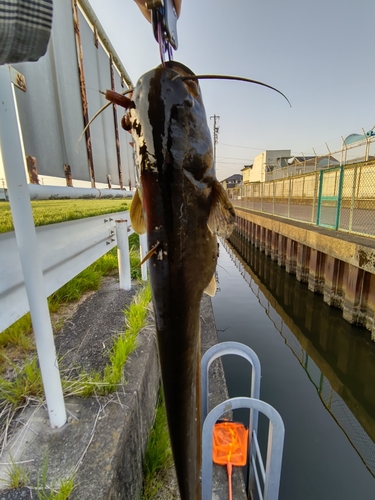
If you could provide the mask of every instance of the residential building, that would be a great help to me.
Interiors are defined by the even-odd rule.
[[[249,178],[248,182],[265,182],[266,178],[266,174],[275,170],[283,167],[288,165],[288,160],[291,155],[291,150],[266,150],[254,158],[253,166],[249,170]]]
[[[243,177],[243,184],[245,185],[250,183],[250,177],[251,171],[253,167],[253,164],[249,165],[245,165],[243,169],[241,169],[241,170]]]
[[[240,174],[234,174],[220,182],[223,186],[225,190],[230,189],[237,187],[239,187],[242,183],[243,176]]]

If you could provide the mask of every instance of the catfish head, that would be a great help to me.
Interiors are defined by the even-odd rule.
[[[199,86],[197,82],[193,80],[182,81],[178,76],[187,76],[191,73],[189,69],[178,63],[170,63],[165,67],[159,67],[147,73],[140,78],[133,92],[133,108],[129,110],[129,118],[136,147],[136,155],[140,160],[140,165],[141,176],[144,171],[165,171],[172,163],[174,169],[183,169],[186,176],[199,188],[210,187],[214,180],[214,174],[212,142]]]
[[[155,174],[164,179],[162,189],[166,189],[170,176],[178,171],[184,175],[197,190],[210,199],[212,207],[207,224],[214,234],[225,237],[231,234],[234,226],[234,210],[224,190],[216,179],[211,135],[208,125],[200,88],[197,80],[184,78],[194,74],[190,69],[178,62],[171,61],[141,76],[133,92],[131,102],[127,105],[128,111],[123,120],[123,127],[132,132],[140,182],[140,190],[136,192],[131,215],[134,229],[140,234],[145,231],[143,216],[137,209],[140,205],[137,201],[148,174]],[[143,199],[143,208],[147,212],[148,199]]]

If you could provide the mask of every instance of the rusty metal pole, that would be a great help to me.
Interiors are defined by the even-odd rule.
[[[64,172],[66,180],[66,183],[67,187],[73,187],[73,180],[72,176],[71,169],[70,165],[66,164],[64,164]]]
[[[118,125],[117,112],[117,108],[116,104],[113,104],[113,109],[114,125],[115,133],[116,149],[118,168],[119,181],[120,189],[123,189],[122,166],[121,161],[120,143],[119,138]],[[111,85],[111,89],[115,92],[115,84],[114,71],[112,55],[110,55],[110,67]]]
[[[88,107],[83,60],[83,54],[80,33],[78,8],[77,1],[73,0],[73,9],[74,29],[75,33],[79,75],[81,96],[82,104],[83,118],[85,130],[86,145],[91,183],[91,187],[95,188],[95,175],[93,157],[91,140],[90,127],[88,126],[89,122]]]
[[[26,158],[27,168],[29,176],[29,179],[30,183],[35,184],[40,184],[39,180],[38,175],[37,165],[36,158],[29,155]]]

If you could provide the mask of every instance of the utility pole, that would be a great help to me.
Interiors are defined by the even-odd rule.
[[[214,115],[209,118],[214,120],[213,131],[213,138],[214,158],[214,166],[216,169],[216,147],[218,140],[218,136],[219,130],[218,121],[220,118],[220,116]]]

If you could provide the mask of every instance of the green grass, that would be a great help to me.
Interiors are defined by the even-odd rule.
[[[47,456],[43,461],[42,469],[39,472],[37,483],[37,492],[36,492],[38,500],[67,500],[75,487],[74,479],[74,474],[68,478],[60,480],[58,487],[56,488],[54,484],[50,487],[47,484],[48,461]]]
[[[1,363],[0,368],[2,373],[11,369],[15,374],[11,381],[4,377],[0,377],[0,401],[6,404],[10,404],[14,410],[24,405],[30,396],[42,401],[44,393],[36,356],[29,315],[27,314],[0,335],[1,343]],[[126,328],[125,332],[119,336],[113,344],[109,358],[109,362],[104,371],[104,376],[97,373],[88,374],[82,373],[77,381],[63,380],[64,392],[78,394],[87,397],[95,392],[101,394],[113,391],[122,381],[123,368],[129,354],[135,349],[138,331],[145,325],[147,314],[147,307],[151,299],[151,291],[149,285],[142,288],[135,297],[131,305],[125,310]],[[117,257],[116,250],[114,249],[56,292],[49,299],[49,306],[51,311],[55,311],[63,304],[77,300],[87,291],[99,288],[102,277],[117,268]],[[136,249],[139,245],[137,235],[131,235],[131,250],[136,267],[131,274],[139,276],[139,255]]]
[[[165,482],[165,477],[166,471],[172,467],[173,461],[167,424],[166,412],[161,390],[160,390],[154,425],[150,432],[145,459],[144,470],[144,484],[142,500],[152,500]]]
[[[25,404],[29,398],[33,397],[38,400],[42,401],[44,396],[44,390],[40,370],[38,366],[38,362],[36,357],[27,358],[20,368],[9,360],[9,364],[11,364],[16,375],[10,380],[0,377],[0,400],[2,405],[10,404],[13,409],[19,408]]]
[[[67,500],[75,488],[74,477],[63,480],[61,480],[57,489],[53,488],[53,490],[47,488],[37,491],[37,500]]]
[[[148,305],[151,300],[151,292],[149,284],[141,288],[128,308],[124,311],[125,315],[126,327],[125,331],[116,338],[112,346],[109,356],[109,360],[104,370],[103,375],[97,372],[89,373],[82,372],[77,380],[63,379],[64,395],[73,394],[87,397],[94,394],[103,395],[110,393],[116,390],[121,383],[125,383],[123,371],[128,357],[137,347],[137,337],[140,330],[146,325],[148,313]]]
[[[137,294],[132,303],[125,311],[126,324],[127,326],[125,332],[118,337],[112,348],[110,356],[110,362],[104,370],[103,383],[107,385],[109,390],[115,389],[118,384],[123,381],[123,368],[130,353],[135,349],[136,345],[138,332],[145,326],[148,313],[147,307],[151,300],[151,289],[149,284]]]
[[[29,350],[30,346],[30,336],[27,334],[30,334],[32,330],[32,325],[31,320],[30,313],[27,313],[8,328],[0,333],[0,348],[6,347],[8,346],[17,344],[21,349],[25,350]]]
[[[6,466],[7,478],[6,483],[8,488],[21,488],[27,485],[28,479],[28,475],[26,469],[20,464],[15,463],[12,457],[10,457],[10,464]]]
[[[131,202],[127,200],[91,199],[80,199],[78,200],[43,200],[31,202],[35,226],[38,226],[78,219],[90,217],[113,212],[118,212],[128,210]],[[8,232],[13,230],[13,224],[9,202],[0,202],[0,233]]]

